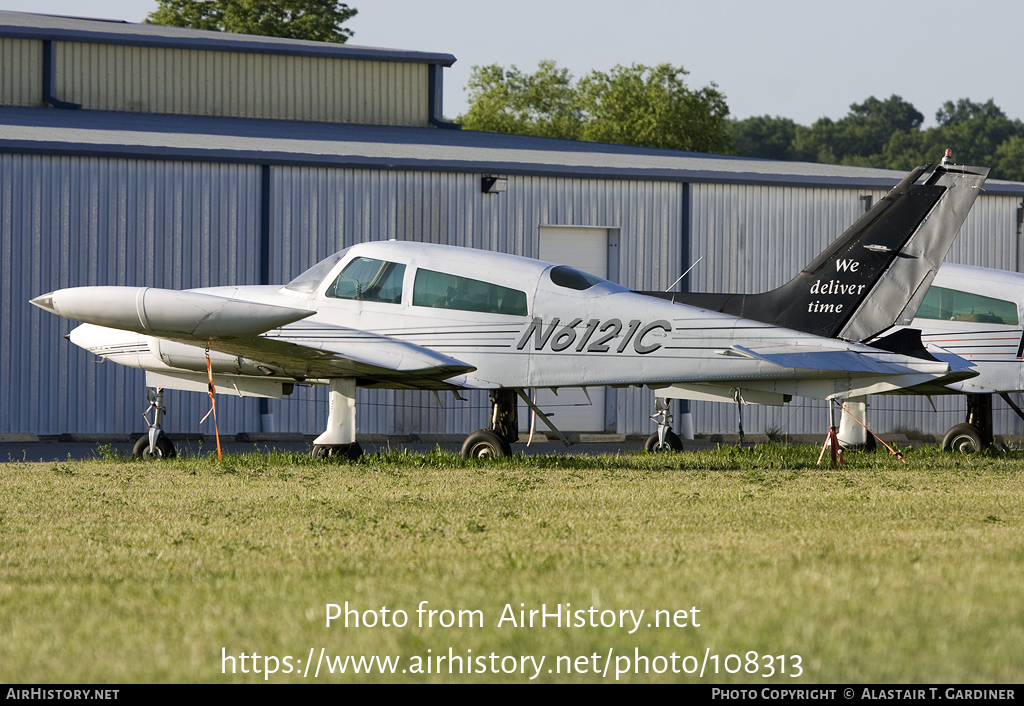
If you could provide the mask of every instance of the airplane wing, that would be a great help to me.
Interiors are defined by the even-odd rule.
[[[359,379],[364,386],[371,387],[376,384],[413,389],[448,387],[443,381],[475,370],[474,366],[415,344],[360,330],[320,323],[303,322],[275,329],[253,337],[210,341],[211,349],[259,361],[268,368],[299,379],[308,378],[352,377]]]
[[[196,292],[111,286],[107,287],[86,287],[57,290],[33,299],[32,304],[67,318],[99,326],[137,333],[194,347],[180,356],[192,360],[192,369],[204,372],[204,348],[246,359],[249,367],[270,377],[277,375],[302,380],[310,378],[353,377],[370,386],[383,383],[390,387],[430,388],[451,386],[441,381],[475,370],[471,365],[420,346],[355,329],[316,323],[295,323],[316,313],[311,310],[234,299]]]

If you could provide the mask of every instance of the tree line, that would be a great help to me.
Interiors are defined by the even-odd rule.
[[[731,121],[729,128],[735,154],[754,157],[872,167],[906,171],[920,164],[936,161],[950,147],[957,162],[992,166],[992,178],[1024,181],[1024,124],[1018,119],[1011,120],[991,99],[982,104],[965,98],[945,102],[935,115],[936,125],[922,130],[924,116],[914,106],[896,94],[883,101],[871,96],[862,103],[851,105],[849,113],[838,121],[823,117],[810,126],[799,125],[787,118],[764,116]]]
[[[551,61],[542,61],[533,74],[497,65],[474,67],[468,86],[469,110],[455,119],[468,129],[663,148],[759,158],[871,167],[906,171],[920,164],[937,161],[948,147],[958,162],[992,166],[992,177],[1024,182],[1024,122],[1010,119],[991,99],[981,104],[965,98],[945,102],[936,114],[936,126],[923,129],[924,115],[897,94],[882,101],[873,96],[850,106],[849,114],[835,121],[825,116],[810,126],[799,125],[790,118],[762,116],[739,120],[730,118],[726,98],[714,83],[697,91],[688,88],[682,78],[688,74],[681,66],[617,66],[608,73],[592,71],[575,83],[570,73]]]
[[[957,162],[992,166],[992,177],[1024,182],[1024,122],[1009,118],[991,99],[981,104],[966,98],[945,102],[936,113],[936,125],[923,130],[924,114],[897,94],[881,100],[873,96],[851,105],[849,113],[836,121],[824,116],[808,127],[783,117],[759,116],[739,120],[731,118],[725,96],[714,83],[695,91],[685,84],[686,69],[672,64],[616,66],[607,72],[593,70],[576,82],[568,70],[546,59],[533,74],[495,64],[473,67],[468,85],[469,109],[455,119],[467,129],[761,158],[883,168],[904,171],[939,158],[950,147]],[[157,0],[158,8],[144,20],[155,24],[342,43],[354,34],[342,25],[358,12],[338,0]]]

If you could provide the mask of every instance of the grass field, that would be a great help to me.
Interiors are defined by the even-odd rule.
[[[262,681],[277,658],[271,682],[426,681],[616,681],[659,681],[785,684],[824,682],[1024,682],[1024,537],[1024,454],[1017,452],[954,458],[928,448],[908,450],[909,467],[888,455],[848,454],[846,467],[817,470],[815,447],[767,445],[674,455],[521,457],[472,464],[448,453],[374,455],[355,465],[319,465],[300,455],[249,455],[147,464],[114,457],[88,462],[0,464],[0,682],[181,682]],[[588,625],[523,626],[500,620],[505,609],[564,611],[568,602]],[[345,627],[344,616],[326,627],[327,604],[349,607],[409,620],[405,627]],[[329,672],[327,657],[399,656],[395,674]],[[432,627],[418,627],[420,602],[436,612]],[[480,611],[473,627],[457,627],[458,611]]]

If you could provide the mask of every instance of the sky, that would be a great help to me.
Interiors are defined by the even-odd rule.
[[[927,128],[944,101],[968,98],[981,103],[991,98],[1012,118],[1024,118],[1024,51],[1021,46],[1024,4],[1018,0],[965,0],[824,2],[800,0],[749,1],[634,0],[629,4],[604,0],[519,0],[502,3],[483,3],[478,0],[350,0],[358,15],[345,25],[356,33],[349,44],[450,53],[458,60],[444,75],[444,114],[450,119],[467,110],[465,87],[474,66],[496,63],[532,73],[542,59],[551,59],[578,78],[593,69],[607,71],[616,65],[669,63],[687,69],[686,85],[695,90],[714,82],[725,95],[733,118],[767,115],[787,117],[807,126],[824,115],[837,120],[847,114],[850,105],[873,95],[882,99],[896,93],[923,112]],[[157,7],[155,0],[0,0],[0,10],[119,19],[138,22]]]

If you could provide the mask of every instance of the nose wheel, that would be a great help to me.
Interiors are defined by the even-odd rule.
[[[650,453],[659,453],[669,451],[680,451],[684,448],[677,434],[670,430],[666,430],[663,439],[660,438],[658,431],[652,434],[645,440],[645,450]]]
[[[161,433],[157,438],[155,446],[152,446],[148,435],[138,439],[133,450],[133,456],[145,460],[154,460],[175,458],[176,454],[176,450],[173,444],[166,436]]]
[[[655,397],[656,413],[649,418],[658,425],[658,430],[646,439],[645,448],[648,453],[657,453],[669,451],[680,451],[684,448],[678,435],[671,430],[673,419],[667,399]]]

